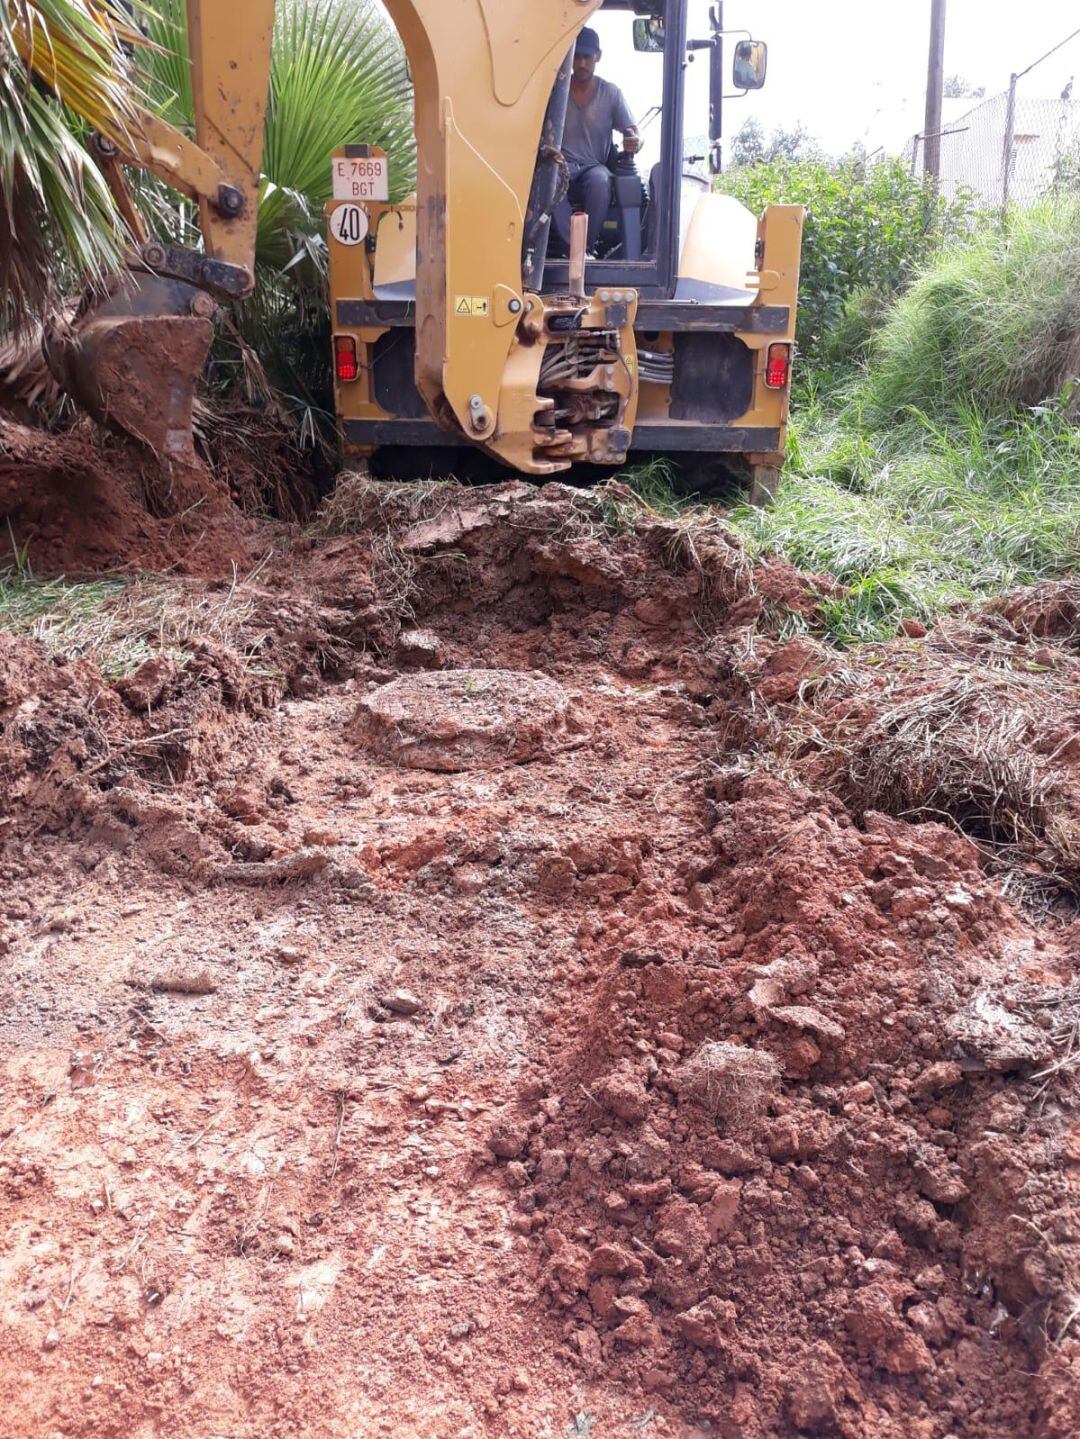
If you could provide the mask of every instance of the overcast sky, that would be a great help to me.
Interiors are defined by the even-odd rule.
[[[769,75],[764,90],[727,106],[725,130],[730,138],[748,116],[755,116],[769,129],[803,122],[827,150],[840,154],[860,140],[872,150],[881,144],[896,153],[923,125],[930,9],[928,0],[726,0],[725,23],[730,30],[745,29],[769,44]],[[1079,0],[1025,0],[1021,6],[999,0],[947,0],[946,75],[959,74],[991,96],[1007,88],[1011,71],[1021,71],[1080,25]],[[625,12],[601,12],[593,22],[604,36],[605,54],[599,71],[621,85],[639,118],[658,97],[660,57],[633,52],[630,16]],[[1080,41],[1080,36],[1022,81],[1022,96],[1055,98],[1075,75],[1074,98],[1080,98]],[[707,130],[707,61],[701,54],[688,70],[686,133],[691,137]],[[690,0],[690,34],[707,35],[708,0]],[[647,134],[647,158],[657,136]]]
[[[726,0],[725,23],[729,29],[748,29],[769,44],[769,73],[765,90],[728,106],[726,130],[733,135],[747,115],[757,116],[767,128],[803,121],[829,151],[843,151],[858,140],[899,150],[908,136],[922,129],[931,0],[887,4],[869,0]],[[1007,88],[1011,71],[1020,71],[1080,25],[1078,0],[1026,0],[1020,7],[997,0],[948,0],[945,74],[961,74],[975,86],[986,85],[988,96]],[[1022,82],[1026,96],[1057,96],[1072,75],[1080,81],[1080,41],[1080,36]],[[603,15],[605,31],[616,21],[623,40],[605,54],[604,73],[642,92],[651,87],[633,77],[639,65],[655,58],[633,56],[627,16]],[[687,134],[705,129],[707,72],[703,56],[689,71]],[[707,35],[707,0],[690,0],[691,34]],[[631,102],[642,109],[643,92]],[[1080,100],[1080,82],[1073,94]]]

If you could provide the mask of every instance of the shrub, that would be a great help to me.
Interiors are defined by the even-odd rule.
[[[1066,385],[1080,374],[1080,203],[1058,202],[1015,214],[1005,235],[985,230],[964,247],[948,251],[926,268],[892,311],[870,345],[870,367],[858,393],[865,415],[872,424],[885,425],[908,408],[942,416],[973,406],[986,416],[1006,416],[1019,407],[1055,400]]]
[[[830,338],[843,323],[847,302],[858,290],[887,300],[901,291],[945,239],[964,230],[972,213],[970,198],[963,194],[951,202],[930,197],[921,180],[912,176],[898,159],[868,168],[863,162],[850,158],[838,162],[816,159],[797,161],[782,160],[731,169],[720,179],[720,186],[757,214],[771,203],[802,203],[809,209],[803,247],[798,333],[801,349],[813,361],[821,362],[829,353]]]

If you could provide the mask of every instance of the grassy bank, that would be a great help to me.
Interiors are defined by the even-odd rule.
[[[235,645],[254,607],[241,582],[220,593],[202,583],[149,575],[84,581],[34,577],[23,555],[16,555],[11,566],[0,568],[0,630],[38,640],[49,653],[71,660],[85,658],[94,661],[106,677],[116,680],[132,672],[147,659],[164,655],[183,667],[191,659],[190,644],[208,638]]]
[[[787,465],[776,500],[768,510],[738,510],[734,520],[753,550],[781,554],[802,568],[828,572],[850,587],[849,595],[831,605],[825,620],[834,638],[843,643],[883,637],[905,616],[928,619],[954,603],[1073,572],[1080,564],[1080,430],[1077,426],[1080,364],[1080,211],[1065,205],[1017,217],[1008,234],[990,233],[938,257],[888,311],[862,367],[822,388],[806,384],[797,400]]]

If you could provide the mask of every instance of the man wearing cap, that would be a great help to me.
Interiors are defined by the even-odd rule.
[[[592,254],[610,206],[612,176],[607,164],[614,131],[622,134],[624,151],[632,156],[640,150],[640,136],[624,96],[617,86],[597,76],[595,72],[601,53],[599,37],[594,29],[586,27],[580,32],[576,46],[562,148],[569,169],[570,181],[569,198],[572,205],[588,213],[588,250]]]

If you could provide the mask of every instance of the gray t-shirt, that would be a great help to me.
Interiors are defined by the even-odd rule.
[[[614,84],[597,77],[595,91],[587,105],[579,106],[571,95],[568,103],[562,150],[568,164],[571,178],[576,178],[582,171],[597,165],[606,165],[614,132],[623,132],[635,127],[635,122],[621,90]]]

